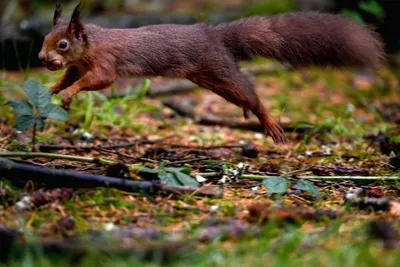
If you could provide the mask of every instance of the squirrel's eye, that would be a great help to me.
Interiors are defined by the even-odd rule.
[[[63,41],[59,43],[59,48],[62,49],[66,49],[68,47],[68,43],[64,41]]]

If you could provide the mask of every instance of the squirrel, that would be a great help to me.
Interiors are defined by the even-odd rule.
[[[62,7],[58,1],[54,14],[52,31],[45,37],[39,58],[50,71],[67,68],[64,75],[51,89],[53,93],[57,93],[63,98],[63,108],[68,109],[74,95],[81,91],[101,90],[110,86],[120,77],[128,75],[135,76],[163,76],[177,78],[186,78],[201,87],[210,90],[241,108],[247,120],[250,110],[264,127],[266,135],[270,135],[275,143],[281,143],[285,141],[284,131],[272,117],[261,102],[252,85],[240,70],[238,62],[242,60],[250,60],[256,56],[275,59],[296,68],[306,67],[311,65],[326,66],[349,66],[376,67],[384,60],[384,46],[378,33],[366,26],[341,15],[307,12],[284,13],[271,16],[257,16],[217,25],[210,25],[203,23],[188,25],[165,24],[148,26],[132,29],[109,29],[90,24],[83,24],[80,14],[80,3],[76,7],[69,22],[62,19]]]

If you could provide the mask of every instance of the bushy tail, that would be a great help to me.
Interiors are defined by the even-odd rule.
[[[237,60],[248,60],[256,56],[271,58],[290,64],[294,67],[303,67],[311,65],[334,66],[356,66],[374,67],[384,60],[384,46],[378,34],[366,26],[351,20],[345,16],[307,12],[308,13],[300,13],[286,13],[269,17],[253,17],[219,25],[215,28],[220,32],[224,43]]]

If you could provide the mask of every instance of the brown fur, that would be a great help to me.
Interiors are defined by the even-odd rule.
[[[327,66],[355,65],[375,67],[383,58],[383,45],[376,33],[363,25],[353,22],[344,16],[313,13],[290,13],[269,17],[254,17],[216,26],[210,26],[205,24],[185,25],[156,25],[133,29],[106,29],[93,25],[81,24],[78,6],[68,24],[60,19],[61,9],[57,8],[54,20],[56,25],[46,38],[39,56],[51,70],[59,69],[54,60],[59,60],[67,70],[63,78],[52,89],[54,93],[59,93],[63,98],[64,107],[69,107],[73,95],[83,90],[100,90],[110,86],[118,78],[126,75],[145,76],[160,76],[187,78],[202,87],[210,90],[243,109],[246,117],[249,110],[255,114],[263,125],[267,134],[276,142],[284,142],[284,132],[269,114],[260,101],[253,87],[239,69],[238,60],[248,60],[256,56],[273,58],[296,67],[305,67],[313,64]],[[61,51],[57,46],[61,39],[69,40],[69,51]]]

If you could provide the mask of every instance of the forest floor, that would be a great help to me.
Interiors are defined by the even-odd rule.
[[[59,180],[57,188],[33,181],[20,183],[21,177],[8,178],[0,181],[0,258],[9,262],[9,266],[68,266],[72,263],[77,266],[130,266],[135,263],[150,266],[162,264],[178,266],[265,266],[266,261],[271,266],[399,266],[400,262],[400,191],[399,187],[400,101],[399,79],[395,72],[384,67],[375,72],[325,69],[287,70],[263,60],[244,66],[254,77],[256,90],[273,115],[285,128],[288,143],[276,145],[259,131],[254,116],[247,125],[241,110],[211,92],[197,88],[176,94],[172,92],[162,95],[152,93],[154,88],[191,88],[190,84],[157,78],[153,79],[149,90],[139,89],[142,80],[128,79],[119,81],[114,88],[101,92],[82,92],[75,97],[67,123],[47,120],[44,130],[37,132],[35,150],[44,153],[39,158],[32,154],[32,131],[18,132],[13,128],[14,116],[6,101],[26,98],[21,87],[29,77],[49,87],[63,74],[40,69],[18,72],[0,72],[0,154],[16,162],[44,168],[68,170],[72,172],[122,177],[134,180],[158,180],[171,185],[189,185],[209,190],[196,189],[187,192],[166,190],[134,193],[109,187],[83,188]],[[55,160],[54,153],[73,157]],[[233,125],[252,129],[232,129]],[[60,100],[55,96],[52,101],[59,104]]]

